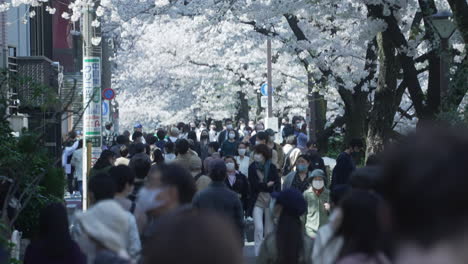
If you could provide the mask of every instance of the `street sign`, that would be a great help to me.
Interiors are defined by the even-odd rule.
[[[102,115],[105,116],[109,114],[109,103],[105,101],[103,101],[102,104]]]
[[[268,106],[268,96],[261,96],[261,105],[259,105],[263,108],[267,108]],[[275,102],[276,101],[272,100],[272,105],[274,109],[275,106]]]
[[[115,98],[115,94],[116,95],[114,90],[110,88],[107,88],[103,90],[102,95],[105,100],[113,100]]]
[[[260,91],[263,96],[268,96],[268,85],[269,84],[265,83],[261,86]],[[272,87],[273,92],[274,94],[274,87]],[[267,107],[266,105],[265,107]]]
[[[101,90],[101,61],[100,57],[84,57],[83,62],[83,92],[84,90],[83,102],[85,109],[83,119],[83,132],[85,143],[92,143],[92,167],[100,155],[102,144],[102,117]]]

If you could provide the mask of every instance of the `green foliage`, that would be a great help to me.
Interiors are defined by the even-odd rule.
[[[339,154],[343,151],[344,143],[344,136],[339,134],[336,134],[328,139],[328,150],[325,156],[328,157],[335,159],[337,158]]]

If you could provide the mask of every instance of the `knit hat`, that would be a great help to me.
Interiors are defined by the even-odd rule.
[[[125,238],[128,233],[129,227],[128,214],[118,203],[113,200],[102,200],[85,212],[77,214],[77,220],[80,222],[84,232],[89,236],[98,241],[108,249],[123,257],[128,256],[126,249],[126,243]]]
[[[270,195],[274,198],[276,203],[282,205],[284,210],[293,215],[297,216],[301,216],[306,212],[307,208],[307,204],[301,192],[294,188],[290,188],[280,192],[275,192]]]
[[[324,171],[320,169],[316,169],[314,170],[310,173],[309,174],[309,178],[313,178],[318,177],[323,178],[321,179],[326,180],[326,177]]]

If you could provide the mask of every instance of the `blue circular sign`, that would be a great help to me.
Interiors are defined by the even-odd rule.
[[[109,104],[107,102],[103,101],[102,104],[102,115],[107,115],[109,112]]]
[[[260,91],[263,96],[268,96],[268,85],[269,84],[265,83],[261,86]],[[274,93],[274,89],[272,86],[272,90]]]
[[[107,100],[111,100],[115,98],[115,92],[114,90],[110,88],[106,88],[105,90],[104,88],[103,94],[103,98]]]

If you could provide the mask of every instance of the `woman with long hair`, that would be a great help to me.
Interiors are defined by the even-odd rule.
[[[288,189],[278,193],[273,193],[272,196],[275,200],[273,208],[275,219],[278,219],[276,231],[267,236],[262,244],[257,262],[259,264],[304,264],[311,263],[311,258],[313,247],[313,240],[306,235],[303,224],[300,218],[307,210],[307,204],[301,193],[296,189]]]
[[[70,234],[67,213],[65,207],[59,203],[52,203],[43,209],[40,214],[39,223],[39,235],[37,240],[33,240],[27,248],[25,253],[24,264],[86,264],[86,256],[81,252],[79,247],[72,239]]]
[[[90,177],[92,177],[101,173],[108,173],[109,169],[113,167],[115,163],[116,157],[115,153],[109,150],[104,150],[101,154],[99,158],[93,167],[90,172]]]
[[[343,246],[337,260],[337,264],[386,264],[390,262],[383,253],[383,247],[382,243],[384,240],[382,228],[378,218],[378,210],[381,203],[381,199],[377,194],[362,190],[354,190],[342,200],[340,205],[343,215],[342,223],[335,236],[342,236],[344,241]]]

